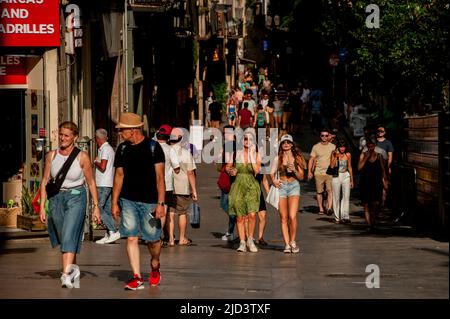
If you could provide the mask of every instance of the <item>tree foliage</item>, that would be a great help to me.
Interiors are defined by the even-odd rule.
[[[390,0],[380,0],[375,3],[380,8],[380,28],[370,28],[366,27],[366,20],[370,13],[366,12],[366,8],[373,0],[298,0],[285,2],[291,6],[288,10],[290,17],[284,19],[291,24],[290,28],[294,30],[305,30],[305,20],[315,25],[308,28],[320,36],[324,45],[335,49],[344,48],[348,50],[352,70],[374,94],[385,95],[395,95],[404,98],[414,95],[422,96],[426,101],[435,105],[444,103],[442,93],[449,81],[449,56],[448,52],[449,20],[449,2],[440,0],[410,0],[406,1]],[[272,8],[276,8],[283,1],[271,1]],[[319,17],[314,20],[311,16]]]

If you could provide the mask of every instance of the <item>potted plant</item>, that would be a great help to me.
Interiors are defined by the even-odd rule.
[[[11,199],[7,201],[6,207],[0,207],[0,226],[7,227],[11,227],[16,228],[17,226],[17,216],[21,214],[21,208],[19,204],[20,203],[18,203],[12,199]]]
[[[41,222],[39,216],[35,211],[32,204],[35,197],[39,190],[39,186],[38,188],[36,184],[31,189],[23,185],[22,190],[21,205],[22,203],[22,214],[17,216],[17,228],[21,228],[30,231],[41,231],[46,230],[46,225]]]

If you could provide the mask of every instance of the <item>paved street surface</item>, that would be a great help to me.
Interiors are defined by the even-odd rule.
[[[278,214],[271,207],[268,212],[268,222],[264,238],[270,243],[257,253],[236,253],[237,243],[222,242],[221,237],[227,226],[227,217],[219,206],[219,191],[216,185],[217,173],[213,165],[201,164],[198,169],[199,195],[202,217],[200,229],[188,228],[188,237],[194,241],[191,247],[163,247],[161,263],[162,282],[159,287],[148,287],[149,256],[145,246],[141,244],[141,263],[146,289],[138,291],[125,291],[122,287],[131,274],[126,255],[125,239],[109,245],[100,245],[85,240],[78,262],[81,270],[81,289],[60,289],[60,251],[50,247],[48,238],[4,240],[0,242],[0,299],[18,298],[119,299],[252,299],[405,299],[449,299],[449,244],[420,235],[409,227],[396,225],[388,221],[382,222],[376,232],[367,232],[358,199],[352,199],[351,210],[352,225],[335,225],[330,217],[318,216],[315,207],[313,183],[302,182],[301,210],[298,215],[300,254],[284,254]],[[312,137],[296,136],[303,151],[309,151],[313,141]],[[103,236],[103,231],[95,231],[96,240]],[[378,283],[380,288],[367,288],[373,286]],[[379,280],[375,277],[379,271]]]

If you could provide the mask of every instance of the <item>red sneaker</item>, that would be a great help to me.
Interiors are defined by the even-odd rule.
[[[153,286],[158,286],[160,282],[161,278],[160,271],[159,272],[160,266],[159,262],[158,265],[155,269],[151,264],[151,270],[149,280],[150,285]]]
[[[143,279],[136,274],[127,282],[127,283],[125,287],[123,287],[127,290],[133,290],[144,289],[144,283]]]

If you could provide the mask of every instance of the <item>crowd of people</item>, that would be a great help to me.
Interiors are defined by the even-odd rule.
[[[146,137],[142,130],[144,124],[138,114],[122,113],[116,128],[122,141],[115,150],[108,142],[108,132],[100,127],[94,134],[99,151],[92,162],[87,152],[79,152],[74,159],[70,158],[71,153],[78,150],[75,145],[78,134],[78,127],[72,122],[63,122],[59,128],[59,149],[47,153],[41,189],[40,219],[43,223],[47,223],[52,247],[61,246],[61,287],[79,288],[80,270],[75,258],[81,249],[87,198],[85,184],[91,195],[92,218],[95,223],[104,225],[105,236],[95,242],[100,245],[110,244],[126,237],[126,250],[132,275],[125,285],[126,290],[144,289],[144,281],[141,275],[139,241],[146,243],[150,256],[150,285],[155,286],[160,284],[160,256],[162,247],[189,246],[194,242],[187,235],[188,215],[192,203],[198,201],[196,163],[198,153],[180,128],[173,128],[167,124],[161,125],[153,137]],[[324,128],[322,114],[322,92],[318,89],[310,90],[306,82],[287,92],[281,83],[275,90],[266,76],[259,77],[259,87],[248,74],[246,83],[232,91],[224,109],[215,99],[214,94],[209,95],[207,121],[210,127],[219,129],[225,114],[221,152],[216,158],[217,169],[221,177],[225,176],[229,186],[220,188],[220,206],[227,215],[228,224],[221,240],[233,242],[238,239],[237,252],[257,253],[260,247],[268,244],[264,237],[267,213],[266,196],[272,187],[277,190],[278,198],[275,208],[278,212],[280,228],[284,243],[283,253],[299,253],[298,232],[298,211],[300,206],[301,180],[314,180],[315,184],[318,214],[332,216],[336,224],[350,224],[350,193],[355,184],[351,151],[344,139],[337,137],[335,131]],[[391,170],[393,146],[385,137],[385,129],[380,124],[375,132],[368,127],[360,141],[360,153],[357,168],[360,173],[359,186],[367,224],[370,229],[374,227],[378,213],[385,199]],[[307,162],[293,137],[305,122],[309,122],[313,131],[320,135],[320,141],[313,146]],[[60,177],[61,184],[56,196],[49,196],[49,211],[47,216],[44,204],[47,198],[46,185]],[[274,149],[275,156],[270,161],[264,160],[260,145],[261,141]],[[65,175],[61,176],[65,161],[74,160]],[[272,140],[271,128],[277,128],[279,134]],[[242,141],[238,141],[236,132],[242,128]]]

